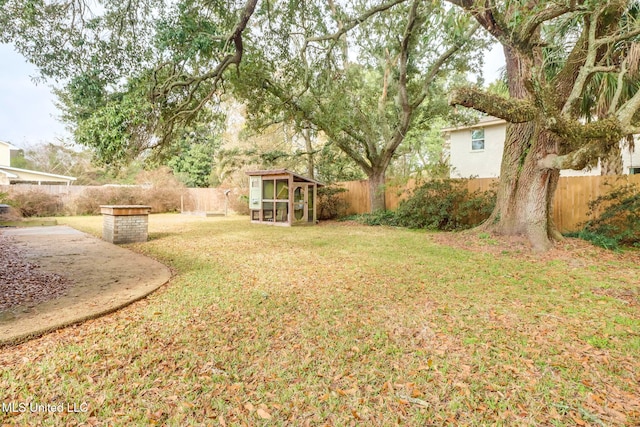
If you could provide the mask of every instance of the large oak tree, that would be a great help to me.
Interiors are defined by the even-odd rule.
[[[253,40],[235,83],[238,95],[243,96],[251,113],[275,117],[281,115],[289,120],[309,123],[322,132],[361,168],[369,182],[371,211],[385,209],[384,188],[386,170],[410,129],[416,125],[416,116],[435,118],[446,114],[444,80],[449,75],[468,71],[483,41],[476,33],[477,26],[466,16],[438,1],[414,0],[394,0],[386,3],[362,2],[350,7],[331,1],[307,1],[304,8],[276,10],[256,21],[258,38]]]
[[[595,164],[627,135],[640,132],[639,111],[638,69],[640,24],[638,20],[638,2],[623,0],[606,1],[572,0],[539,1],[521,0],[499,1],[448,0],[467,11],[503,45],[506,61],[506,71],[510,96],[506,98],[471,87],[460,89],[451,95],[451,104],[469,107],[509,121],[503,156],[497,206],[484,228],[504,234],[526,234],[536,250],[548,250],[553,239],[562,238],[552,221],[551,206],[561,169],[580,169]],[[593,96],[593,79],[604,73],[613,79],[615,88],[606,109],[586,119],[581,104],[587,96]]]

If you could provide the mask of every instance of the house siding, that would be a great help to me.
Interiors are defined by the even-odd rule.
[[[623,167],[623,173],[629,175],[631,168],[640,168],[640,135],[634,135],[634,150],[630,150],[627,146],[622,148]]]
[[[485,125],[480,124],[475,126],[456,129],[448,129],[444,131],[450,134],[450,178],[468,178],[472,177],[483,178],[495,178],[499,177],[504,144],[506,137],[506,123],[492,123]],[[636,135],[635,151],[630,151],[627,146],[622,148],[623,168],[623,174],[629,174],[630,168],[640,168],[640,138]],[[471,132],[475,129],[485,129],[485,150],[471,150]],[[560,176],[589,176],[602,174],[600,164],[590,169],[577,170],[562,170]]]
[[[6,143],[2,141],[0,141],[0,166],[10,166],[11,158],[11,150],[10,146]]]
[[[495,178],[500,176],[500,165],[502,157],[505,138],[506,126],[500,123],[499,125],[479,126],[472,128],[467,128],[451,131],[450,136],[450,159],[451,169],[450,176],[453,178],[467,178],[471,177],[488,178]],[[484,150],[472,150],[471,139],[472,130],[484,128]]]

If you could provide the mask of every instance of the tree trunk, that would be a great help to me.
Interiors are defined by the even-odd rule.
[[[559,241],[564,239],[564,238],[558,229],[553,218],[553,209],[555,194],[558,184],[560,176],[560,170],[551,170],[550,180],[549,184],[549,188],[547,194],[547,231],[549,238]]]
[[[538,161],[549,153],[557,153],[557,145],[553,136],[538,123],[535,121],[521,124],[508,124],[501,168],[501,176],[498,189],[496,206],[490,218],[482,225],[481,229],[505,235],[526,235],[535,251],[546,251],[552,246],[551,239],[561,237],[551,219],[551,208],[559,174],[559,170],[543,169],[538,165]],[[508,82],[511,97],[523,99],[530,96],[525,88],[525,82],[533,68],[530,60],[523,57],[515,51],[505,47]]]
[[[370,209],[371,213],[382,210],[386,210],[385,189],[385,170],[375,169],[368,176],[369,191]]]
[[[560,234],[556,230],[551,217],[554,192],[557,186],[559,171],[539,168],[538,160],[548,152],[549,147],[545,142],[549,140],[549,135],[544,135],[535,123],[509,125],[503,158],[502,172],[504,177],[500,181],[496,206],[491,216],[481,227],[485,230],[505,235],[526,235],[535,251],[545,251],[551,247],[551,238],[559,238]],[[522,150],[522,145],[529,146],[528,150]]]
[[[307,176],[312,179],[315,179],[315,167],[313,147],[312,142],[310,129],[306,127],[303,131],[304,141],[305,139],[305,145],[307,160]]]
[[[623,171],[622,152],[619,144],[613,144],[607,151],[605,157],[601,158],[601,175],[622,175]]]

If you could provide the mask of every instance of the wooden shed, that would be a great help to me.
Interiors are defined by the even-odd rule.
[[[324,185],[320,182],[307,178],[285,169],[246,172],[250,180],[249,203],[251,222],[283,226],[302,225],[312,225],[316,223],[317,217],[317,188]]]

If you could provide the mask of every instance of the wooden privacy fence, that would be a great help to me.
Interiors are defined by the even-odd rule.
[[[238,209],[238,198],[243,194],[248,193],[248,190],[244,190],[236,188],[232,189],[218,188],[187,188],[182,200],[182,210],[185,212],[201,212],[216,213],[220,214],[225,213],[235,213]]]
[[[368,181],[364,180],[335,183],[336,185],[345,188],[347,191],[338,195],[347,205],[346,215],[367,213],[370,209],[369,190]],[[391,181],[387,181],[385,189],[385,204],[387,209],[394,210],[399,206],[400,202],[408,197],[416,186],[415,180],[411,180],[401,185],[395,184]],[[484,191],[489,190],[491,186],[497,183],[497,179],[490,178],[488,179],[476,179],[468,181],[468,187],[471,192],[477,190]]]
[[[562,232],[578,230],[581,223],[589,219],[589,202],[610,192],[614,187],[630,183],[640,187],[640,175],[625,175],[621,176],[599,176],[561,177],[556,191],[553,212],[555,222]],[[233,204],[238,201],[240,196],[247,193],[246,189],[232,189],[227,198],[224,188],[181,189],[184,211],[208,212],[224,213],[226,207],[229,213],[234,212],[241,203]],[[87,189],[104,187],[54,185],[0,185],[0,193],[25,192],[34,190],[41,191],[57,196],[63,206],[69,205]],[[336,184],[349,190],[338,195],[347,205],[347,214],[357,214],[369,212],[369,189],[367,181],[350,181]],[[386,204],[387,209],[396,209],[401,201],[409,196],[415,185],[414,180],[398,186],[390,181],[385,188]],[[485,191],[497,184],[497,179],[473,179],[467,181],[469,191],[481,190]]]
[[[589,219],[589,202],[603,195],[607,194],[615,187],[629,183],[640,186],[640,175],[623,175],[621,176],[595,176],[561,177],[555,195],[553,213],[555,223],[562,232],[577,231],[582,223]],[[348,190],[338,195],[347,204],[347,214],[359,214],[369,212],[369,189],[367,181],[350,181],[336,184]],[[401,201],[409,196],[415,187],[415,181],[410,181],[400,186],[388,183],[385,189],[386,209],[396,209]],[[498,180],[493,178],[468,179],[468,189],[472,192],[476,190],[485,191],[496,185]]]

